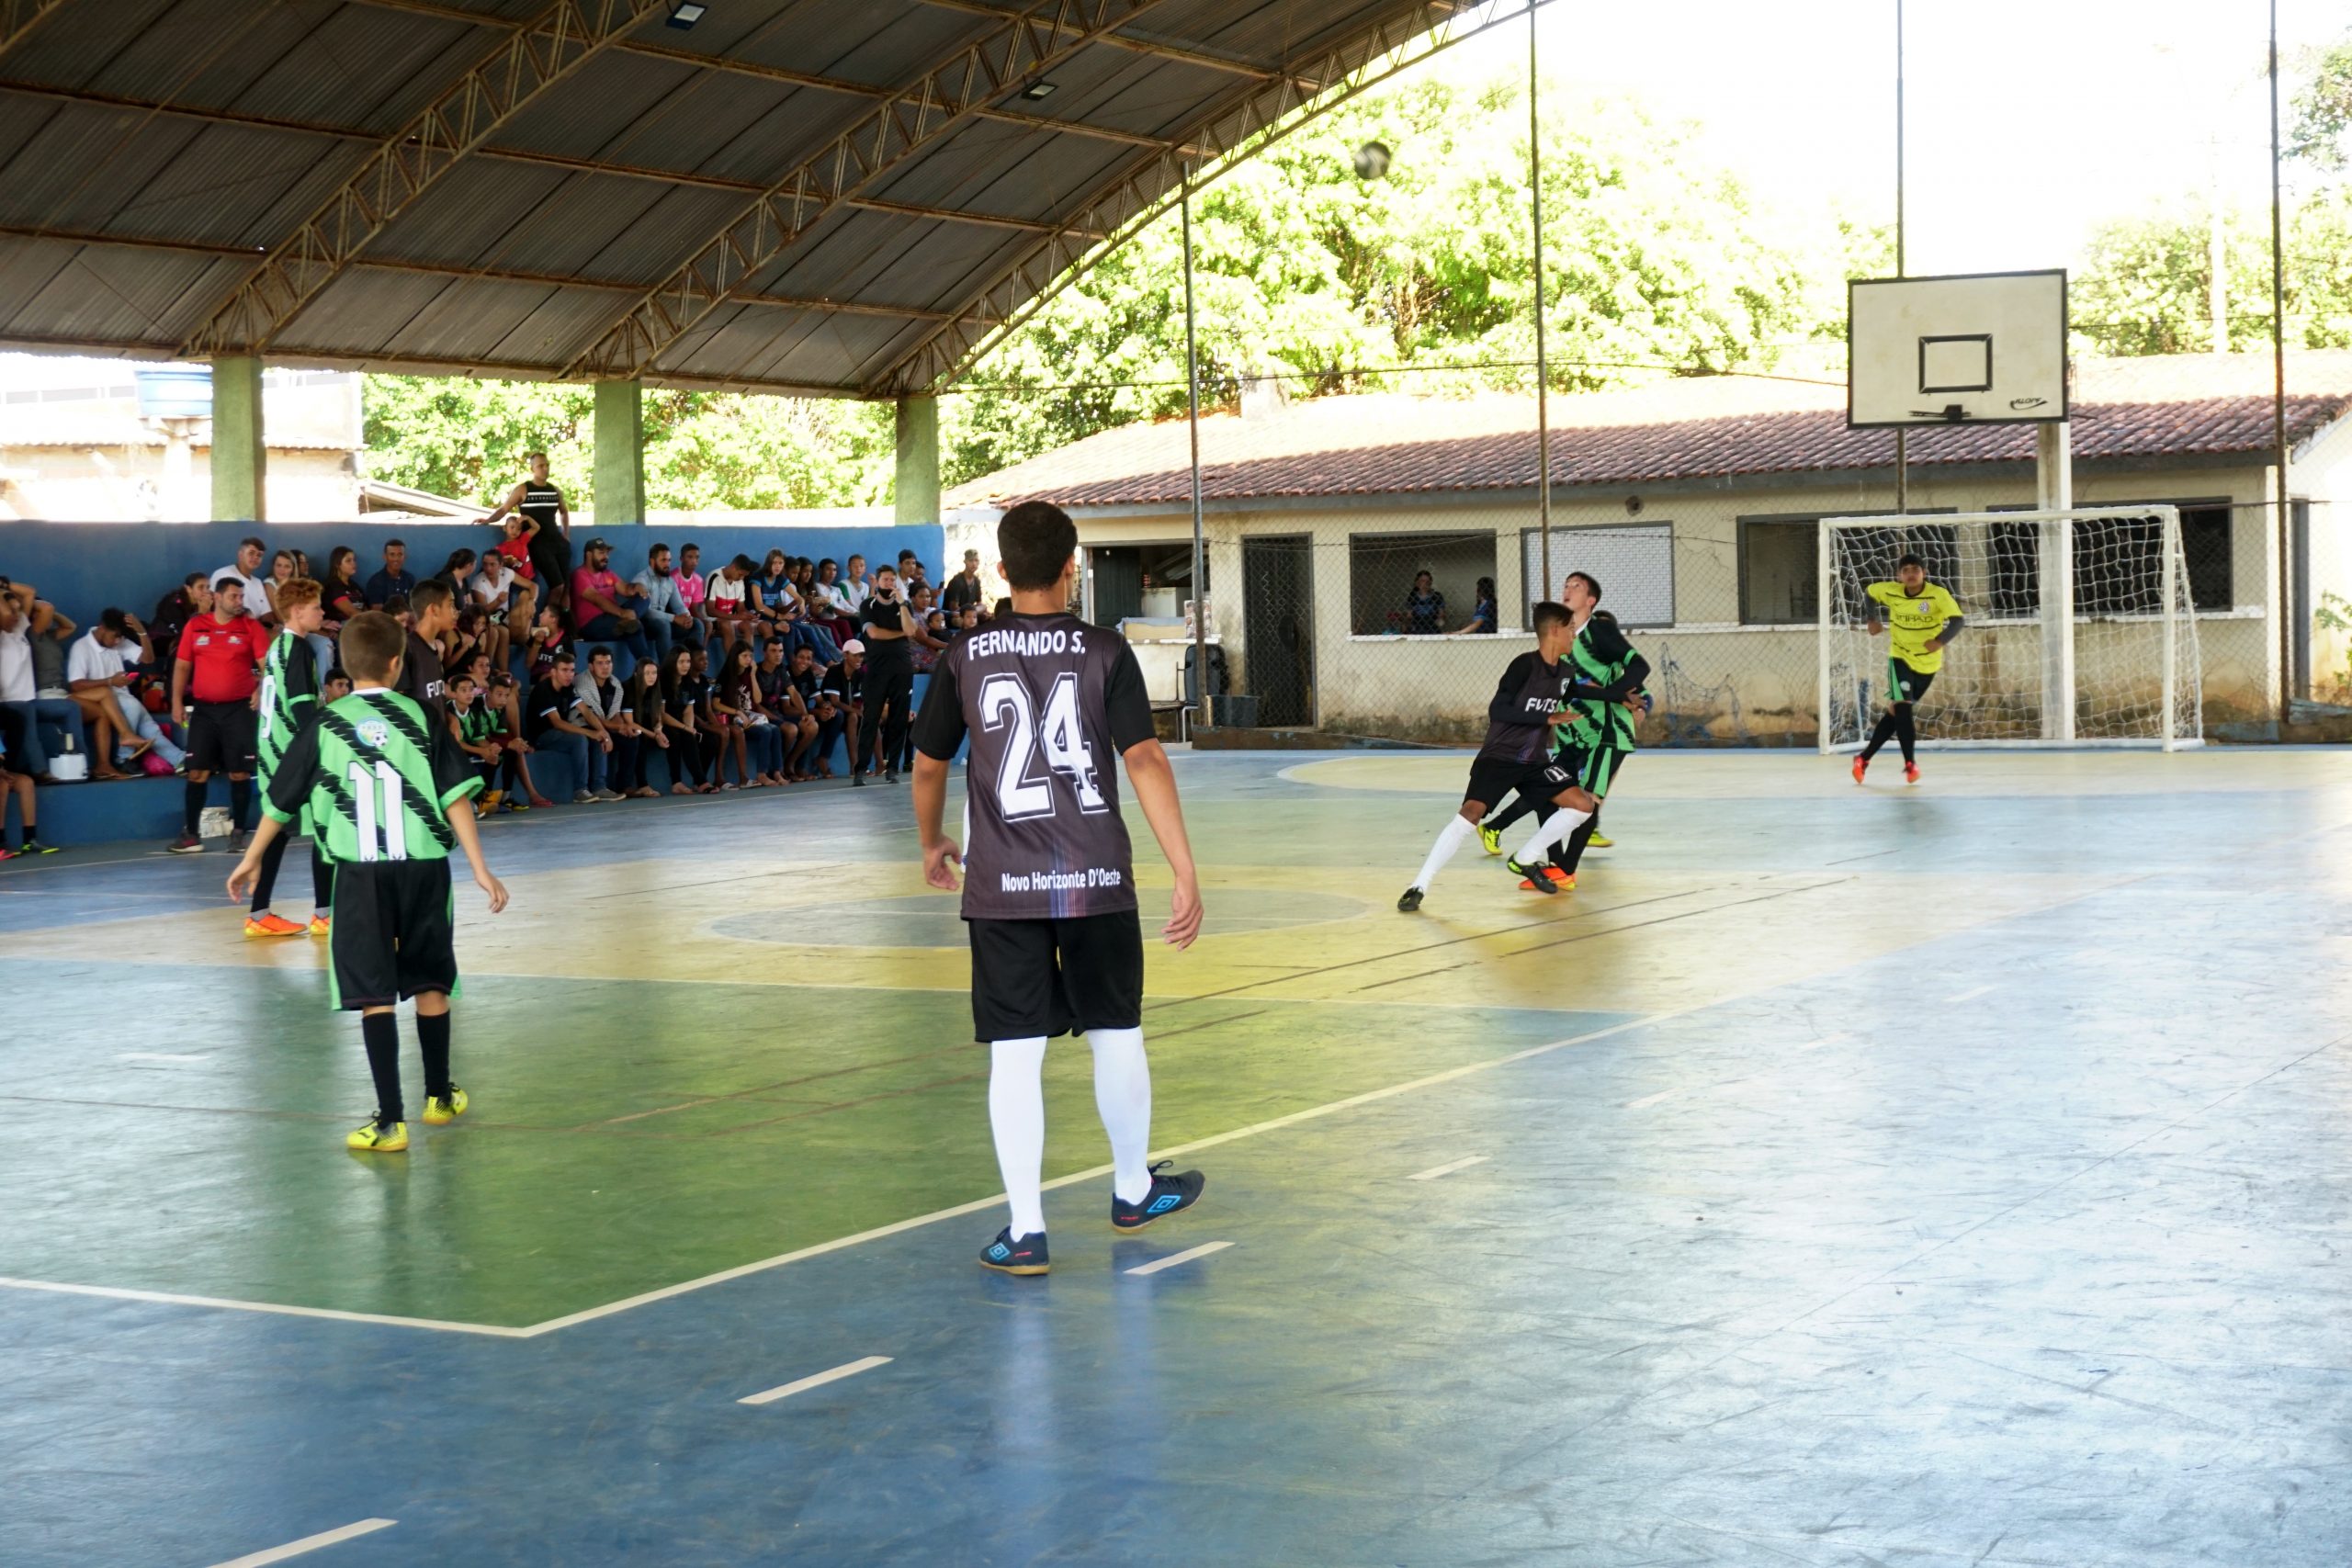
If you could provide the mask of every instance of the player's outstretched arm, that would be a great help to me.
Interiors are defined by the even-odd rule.
[[[961,865],[958,846],[944,833],[944,806],[949,762],[918,750],[913,769],[912,794],[922,852],[925,881],[930,886],[954,892],[960,886],[955,867]]]
[[[1180,949],[1190,945],[1199,934],[1204,912],[1195,870],[1171,765],[1160,742],[1150,739],[1130,748],[1122,754],[1137,800],[1170,866],[1174,878],[1170,919],[1163,929],[1163,941]]]
[[[508,903],[508,893],[502,882],[491,874],[482,852],[472,802],[467,799],[452,803],[447,809],[446,816],[467,858],[475,883],[488,897],[490,911],[493,914],[501,913]]]

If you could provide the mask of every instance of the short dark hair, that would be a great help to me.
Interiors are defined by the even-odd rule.
[[[589,656],[592,660],[599,656],[609,659],[614,656],[612,648],[607,645],[597,645],[589,649]]]
[[[129,620],[126,612],[118,607],[107,607],[100,612],[99,624],[103,628],[118,635],[128,635],[130,631]]]
[[[819,570],[828,568],[837,568],[838,562],[832,558],[825,558],[816,563]]]
[[[452,687],[460,682],[471,684],[475,683],[475,678],[469,669],[460,669],[448,674],[447,682]]]
[[[666,542],[657,540],[649,545],[647,552],[649,560],[655,554],[668,551],[670,547]]]
[[[1009,584],[1017,591],[1032,592],[1053,588],[1079,546],[1075,524],[1061,508],[1044,501],[1021,502],[1005,513],[998,526],[998,546]]]
[[[1897,570],[1910,567],[1918,567],[1925,570],[1925,563],[1917,554],[1906,553],[1897,561]]]
[[[446,581],[435,578],[420,582],[408,597],[409,609],[419,615],[454,600],[453,591]]]
[[[680,547],[681,552],[692,551],[699,554],[699,545],[693,541],[686,541]]]
[[[384,540],[383,548],[400,547],[405,549],[405,541],[397,536]]]
[[[547,460],[548,456],[547,452],[540,450],[532,450],[524,455],[526,463],[540,460]]]
[[[410,597],[404,594],[395,593],[388,596],[380,609],[383,613],[396,616],[401,613],[409,611],[412,607]]]
[[[267,549],[265,541],[256,536],[247,536],[240,541],[240,550],[248,547],[258,549]]]
[[[747,555],[738,552],[729,564],[735,570],[750,574],[756,574],[760,568]]]
[[[551,650],[548,657],[550,667],[567,663],[577,664],[576,657],[570,648],[560,645]]]
[[[1588,572],[1577,570],[1567,573],[1567,580],[1580,581],[1585,583],[1593,599],[1597,602],[1602,597],[1602,591],[1596,578]]]
[[[204,570],[197,570],[187,573],[183,580],[183,588],[187,588],[201,584],[209,584],[209,576]]]
[[[350,682],[352,678],[347,671],[342,665],[335,665],[329,670],[322,680],[322,684],[330,683],[338,680]]]
[[[1539,635],[1553,626],[1573,624],[1573,614],[1564,605],[1556,602],[1545,601],[1537,604],[1532,611],[1533,628]]]
[[[354,677],[381,683],[389,679],[392,665],[406,653],[407,630],[390,614],[383,611],[366,611],[345,623],[338,637],[338,649],[345,666]]]

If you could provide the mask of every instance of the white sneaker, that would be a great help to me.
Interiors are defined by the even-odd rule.
[[[594,798],[600,802],[616,802],[621,800],[625,797],[619,793],[607,788],[594,793]]]
[[[582,804],[594,803],[597,797],[589,791],[582,789],[576,791],[571,798],[571,804]]]

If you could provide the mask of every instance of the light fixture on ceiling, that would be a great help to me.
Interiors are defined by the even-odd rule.
[[[667,26],[683,30],[691,28],[703,18],[709,7],[703,0],[673,0]]]
[[[1049,81],[1041,80],[1025,88],[1019,96],[1024,99],[1031,101],[1040,101],[1051,96],[1057,89],[1057,85]]]

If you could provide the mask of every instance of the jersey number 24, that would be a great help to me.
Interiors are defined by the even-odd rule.
[[[1079,714],[1077,673],[1066,671],[1057,676],[1039,723],[1026,682],[1012,674],[992,674],[983,682],[978,702],[985,729],[993,735],[1010,726],[1012,732],[1002,744],[997,787],[999,810],[1007,821],[1053,815],[1057,807],[1052,776],[1058,774],[1068,781],[1082,813],[1094,814],[1108,809]],[[1035,765],[1042,760],[1043,777]]]

